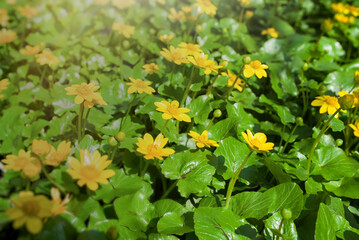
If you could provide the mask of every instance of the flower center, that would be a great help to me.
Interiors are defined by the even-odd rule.
[[[82,177],[83,176],[86,179],[91,180],[95,179],[100,175],[100,171],[98,169],[91,165],[89,165],[82,167],[82,168],[80,172]]]
[[[252,68],[259,69],[261,68],[261,64],[258,60],[254,60],[256,61],[253,61],[251,65],[252,65]]]
[[[256,149],[260,149],[262,145],[262,143],[259,139],[255,138],[251,141],[251,142]]]
[[[36,216],[40,209],[39,205],[38,204],[35,200],[30,200],[26,202],[25,202],[22,208],[22,209],[26,214],[27,215],[32,216]]]
[[[29,163],[29,159],[25,157],[21,157],[21,156],[17,158],[16,162],[16,166],[21,167],[23,167]]]
[[[143,81],[138,81],[134,84],[135,86],[135,87],[139,89],[143,89],[147,87],[146,86]]]
[[[88,86],[86,85],[81,85],[80,87],[76,89],[77,93],[79,93],[79,95],[83,96],[87,96],[92,94],[92,92]]]
[[[167,107],[167,111],[171,114],[170,115],[174,116],[179,114],[178,107],[173,105],[171,105]]]
[[[205,143],[207,142],[208,138],[205,136],[204,135],[200,135],[198,139],[198,142]]]
[[[147,146],[147,151],[149,156],[150,155],[154,157],[161,156],[161,148],[159,146],[152,144],[151,144]]]
[[[338,102],[337,101],[335,97],[329,97],[326,102],[327,102],[328,105],[334,105]]]

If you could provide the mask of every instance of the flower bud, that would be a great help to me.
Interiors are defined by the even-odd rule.
[[[252,61],[251,60],[250,56],[247,56],[243,58],[242,61],[244,64],[248,64]]]
[[[285,208],[281,210],[281,215],[283,219],[288,220],[292,218],[292,211],[289,209]]]
[[[353,107],[355,98],[354,97],[352,94],[347,94],[341,97],[339,97],[338,101],[342,109],[346,110],[351,108]]]
[[[343,144],[343,140],[341,139],[336,139],[336,142],[335,142],[338,147],[342,145]]]
[[[299,127],[300,126],[303,124],[303,118],[301,117],[297,117],[296,119],[296,123]]]
[[[151,35],[155,35],[156,31],[154,28],[150,28],[149,31],[149,32]]]
[[[246,11],[245,15],[245,19],[248,20],[253,17],[254,13],[253,11]]]
[[[130,46],[130,42],[128,40],[124,40],[122,43],[122,45],[124,49],[128,49]]]
[[[196,27],[196,32],[199,32],[197,33],[202,32],[203,28],[201,24],[198,24]]]
[[[114,240],[118,239],[119,235],[118,228],[117,230],[116,226],[111,226],[111,228],[110,226],[106,232],[106,239],[110,240]]]
[[[219,65],[223,67],[223,68],[227,68],[228,66],[228,61],[224,60],[220,62]]]
[[[239,3],[240,1],[240,6],[245,8],[249,7],[251,3],[250,0],[240,0]]]
[[[305,62],[302,67],[303,72],[304,71],[307,71],[309,67],[308,63],[306,62]]]
[[[354,76],[354,85],[357,86],[359,85],[359,71],[357,70],[356,69]]]
[[[121,131],[117,133],[115,137],[119,142],[123,141],[125,139],[126,135],[124,132]]]
[[[333,23],[330,19],[326,19],[326,21],[325,19],[321,26],[321,30],[324,32],[329,32],[333,27]]]
[[[326,91],[326,89],[327,89],[325,85],[321,85],[318,90],[319,95],[323,95]]]
[[[108,144],[111,146],[116,146],[118,143],[116,139],[114,138],[116,137],[110,137],[108,140]]]
[[[215,118],[217,118],[221,117],[222,113],[220,109],[216,109],[213,114],[214,119]]]

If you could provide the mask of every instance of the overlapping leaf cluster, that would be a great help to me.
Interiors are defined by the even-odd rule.
[[[206,239],[359,239],[359,190],[358,160],[359,56],[356,50],[359,45],[359,7],[355,1],[307,0],[286,1],[268,0],[185,0],[113,0],[43,1],[7,0],[0,3],[0,152],[2,158],[0,189],[0,237],[5,239]]]

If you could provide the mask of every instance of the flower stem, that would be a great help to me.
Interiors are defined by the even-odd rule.
[[[123,119],[120,124],[120,129],[118,130],[121,130],[124,122],[125,122],[129,113],[131,108],[132,108],[133,103],[134,103],[136,98],[138,94],[137,91],[134,95],[133,99],[132,100],[128,106],[127,110],[124,117],[123,118]]]
[[[149,160],[145,160],[145,164],[144,167],[140,172],[140,176],[143,180],[143,177],[148,168],[149,164]],[[141,159],[141,163],[142,161],[144,159]]]
[[[219,72],[213,79],[211,84],[208,89],[206,95],[212,94],[211,93],[213,86],[219,75]]]
[[[208,130],[213,121],[215,117],[213,116],[211,120],[205,130]]]
[[[165,123],[160,132],[160,133],[164,133],[163,132],[166,128],[167,125],[169,121],[169,118]]]
[[[171,74],[170,79],[170,83],[172,83],[173,75],[175,67],[175,63],[173,63]]]
[[[279,226],[278,231],[279,235],[280,234],[285,220],[283,217],[282,219]],[[279,239],[279,236],[275,236],[274,239]]]
[[[234,178],[231,179],[227,190],[226,199],[226,203],[225,208],[228,208],[229,206],[230,201],[234,186],[244,166],[249,158],[253,152],[252,150],[251,150],[239,168]]]
[[[56,182],[54,179],[52,179],[47,171],[45,166],[43,166],[42,169],[45,176],[51,183],[55,186],[64,194],[65,194],[65,192],[62,187],[63,186],[61,186],[57,183]]]
[[[298,126],[297,122],[290,134],[288,138],[288,139],[283,147],[280,151],[279,153],[283,153],[285,150],[288,144],[289,143],[292,136],[299,125]]]
[[[190,88],[190,86],[192,82],[194,75],[195,68],[193,64],[192,69],[190,79],[187,85],[183,96],[180,104],[179,107],[182,107],[188,95]]]
[[[314,152],[314,151],[320,140],[322,136],[329,128],[329,124],[330,122],[334,117],[340,110],[340,107],[325,123],[322,128],[320,132],[315,140],[315,141],[311,149],[308,159],[307,170],[309,174],[310,168],[310,167],[312,159]]]
[[[160,199],[163,199],[167,197],[170,192],[171,194],[171,192],[176,186],[179,180],[179,179],[174,182],[172,184],[161,197]]]
[[[82,139],[82,120],[84,109],[84,103],[81,103],[80,106],[78,118],[78,141],[79,143]]]
[[[88,108],[85,118],[83,119],[82,132],[82,136],[86,135],[85,134],[85,131],[87,123],[87,121],[89,114],[91,108]]]

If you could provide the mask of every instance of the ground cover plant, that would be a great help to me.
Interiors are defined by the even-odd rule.
[[[5,0],[0,2],[0,158],[1,162],[0,201],[0,239],[149,239],[153,240],[192,239],[319,239],[359,239],[359,162],[359,121],[358,117],[359,99],[359,4],[355,1],[315,0],[224,0],[78,0],[74,1],[54,0]]]

